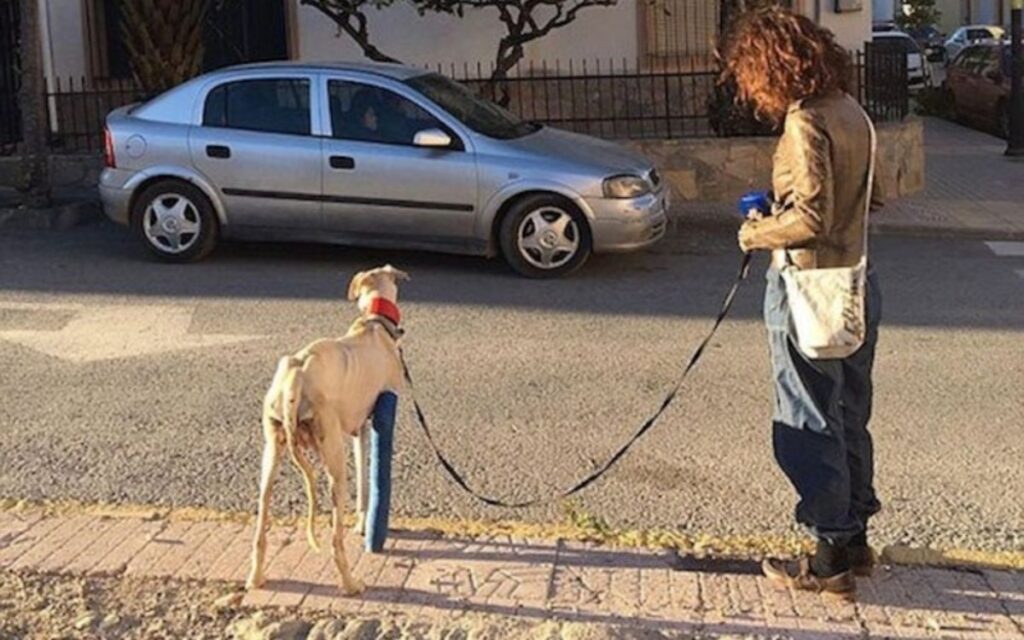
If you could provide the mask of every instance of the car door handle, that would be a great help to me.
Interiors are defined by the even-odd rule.
[[[333,155],[329,157],[329,163],[332,169],[347,170],[351,170],[355,168],[355,162],[353,157]]]
[[[220,145],[206,145],[206,153],[208,157],[226,159],[231,157],[231,151],[228,146]]]

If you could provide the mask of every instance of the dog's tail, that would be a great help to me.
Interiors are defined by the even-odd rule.
[[[302,394],[303,372],[301,368],[302,364],[301,360],[294,360],[286,373],[283,388],[283,424],[288,452],[293,462],[301,473],[308,504],[307,521],[307,542],[316,553],[320,551],[315,535],[315,515],[317,510],[314,468],[301,450],[296,446],[296,431],[298,427],[298,415],[299,405]]]

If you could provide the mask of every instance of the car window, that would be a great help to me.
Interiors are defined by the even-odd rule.
[[[969,29],[967,32],[967,38],[971,40],[981,40],[994,38],[992,34],[989,30],[985,29]]]
[[[301,135],[309,135],[311,130],[309,101],[310,83],[305,79],[283,79],[258,79],[229,82],[219,86],[208,94],[204,108],[203,125],[207,126],[231,128],[265,132]]]
[[[412,101],[392,91],[378,87],[350,81],[330,80],[327,85],[333,138],[390,144],[412,145],[416,134],[427,129],[446,129],[443,125],[427,111]]]
[[[994,72],[999,70],[999,56],[997,48],[993,47],[985,47],[977,63],[976,69],[975,73],[986,76]]]
[[[538,131],[542,125],[525,121],[494,103],[473,93],[468,87],[439,74],[429,73],[409,79],[404,83],[425,96],[449,114],[474,131],[492,138],[504,140],[519,138]]]
[[[967,72],[974,72],[983,53],[983,47],[971,47],[964,50],[958,58],[954,61],[954,66]]]

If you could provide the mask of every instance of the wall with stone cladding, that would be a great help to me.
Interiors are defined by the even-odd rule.
[[[622,143],[643,153],[652,159],[672,188],[675,201],[734,202],[745,190],[770,187],[771,162],[775,138],[692,138],[672,140],[629,140]],[[919,192],[924,188],[925,166],[922,121],[912,118],[903,123],[879,125],[878,175],[883,198],[893,199]],[[51,175],[56,189],[88,188],[96,185],[102,166],[102,157],[97,155],[53,155],[51,159]],[[0,158],[0,186],[17,187],[23,186],[22,166],[19,158]]]
[[[770,188],[772,156],[776,142],[776,138],[696,138],[672,140],[631,140],[624,143],[652,159],[672,188],[676,201],[735,202],[742,193],[751,189]],[[893,199],[919,192],[924,188],[925,171],[923,124],[919,119],[912,118],[902,123],[883,124],[878,127],[879,141],[877,170],[883,199]]]

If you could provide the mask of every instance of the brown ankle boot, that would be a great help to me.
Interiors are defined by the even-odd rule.
[[[870,577],[873,573],[875,567],[878,563],[878,556],[870,546],[866,544],[862,546],[856,545],[852,545],[848,547],[848,555],[851,567],[854,574],[859,577]]]
[[[834,596],[851,602],[855,596],[856,584],[852,570],[845,571],[830,577],[821,577],[814,575],[811,569],[809,557],[800,559],[796,566],[788,566],[785,561],[773,559],[765,559],[762,564],[762,571],[767,578],[777,585],[805,591],[810,591]]]

